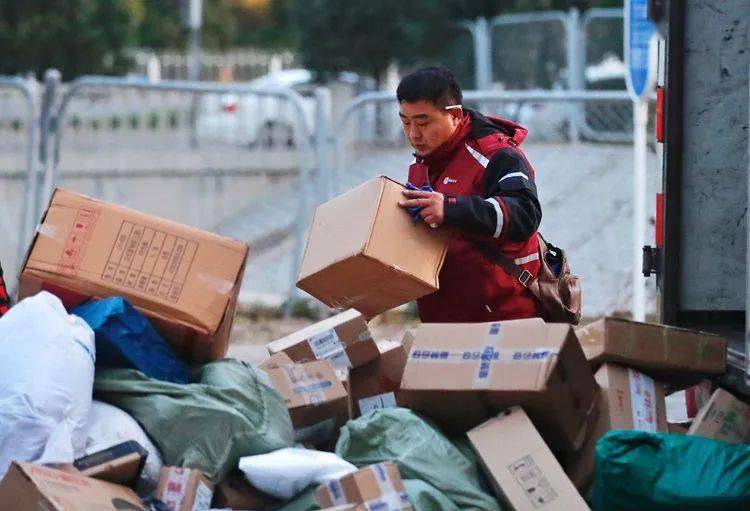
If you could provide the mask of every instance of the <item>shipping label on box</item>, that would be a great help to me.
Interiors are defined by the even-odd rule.
[[[285,353],[295,362],[305,362],[315,360],[328,360],[338,369],[345,370],[363,365],[377,358],[379,353],[368,327],[366,320],[360,313],[353,309],[341,313],[309,326],[282,338],[269,343],[267,347],[271,354]]]
[[[589,510],[588,506],[565,474],[562,468],[524,411],[519,407],[512,407],[469,432],[468,437],[498,497],[509,504],[514,511],[561,510]]]
[[[350,392],[354,405],[355,416],[363,415],[373,410],[396,407],[399,403],[399,390],[407,358],[407,350],[401,343],[385,340],[378,341],[377,345],[380,356],[375,360],[363,366],[350,370]]]
[[[323,485],[317,488],[315,499],[317,504],[322,508],[350,504],[362,504],[362,509],[384,511],[409,511],[413,509],[406,494],[400,474],[395,464],[391,462],[386,462],[369,466]]]
[[[450,242],[451,232],[447,229],[431,229],[422,222],[414,223],[409,214],[398,205],[404,186],[383,176],[365,183],[318,207],[315,212],[298,278],[297,286],[329,306],[338,309],[356,308],[368,319],[388,310],[438,290],[438,276]]]
[[[714,393],[708,403],[702,408],[689,429],[688,435],[702,436],[735,444],[746,443],[750,438],[750,406],[744,402],[738,399],[726,390],[719,388]]]
[[[160,479],[156,493],[156,497],[164,502],[170,511],[210,511],[214,485],[203,473],[197,470],[179,467],[163,467]]]
[[[132,489],[76,474],[50,468],[24,463],[13,463],[0,484],[0,502],[3,510],[26,511],[73,511],[101,509],[113,510],[148,511]]]
[[[561,451],[575,450],[582,444],[588,417],[595,407],[597,388],[589,366],[568,325],[546,323],[537,318],[494,323],[468,324],[423,324],[417,332],[402,379],[401,394],[406,406],[430,416],[454,433],[460,433],[475,426],[506,407],[519,403],[527,407],[527,411],[553,447]]]
[[[69,308],[91,297],[123,296],[152,320],[164,336],[184,352],[181,345],[197,338],[211,347],[201,347],[202,359],[219,358],[224,355],[247,255],[247,245],[242,243],[62,189],[56,189],[26,257],[19,280],[19,298],[32,295],[44,289],[58,295]]]

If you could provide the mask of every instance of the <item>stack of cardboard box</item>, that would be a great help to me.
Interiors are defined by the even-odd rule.
[[[708,333],[608,318],[577,329],[536,319],[474,324],[423,324],[401,342],[373,339],[367,321],[376,315],[438,290],[438,277],[452,233],[414,221],[397,205],[403,186],[384,177],[371,180],[316,209],[297,286],[342,312],[267,345],[271,356],[259,366],[286,402],[299,440],[317,446],[331,446],[345,421],[381,408],[406,406],[431,418],[449,434],[467,435],[499,499],[516,511],[589,509],[583,499],[595,474],[595,449],[598,439],[612,428],[667,432],[664,385],[683,386],[725,372],[726,342]],[[57,189],[29,251],[20,278],[20,298],[47,289],[72,306],[91,297],[123,295],[143,312],[188,361],[201,362],[224,356],[248,249],[246,245],[69,192]],[[117,501],[131,510],[146,509],[130,488],[143,466],[144,452],[140,446],[122,444],[78,462],[83,473],[15,463],[0,484],[0,502],[12,509],[77,509]],[[174,511],[208,509],[209,504],[264,509],[277,503],[235,475],[215,486],[197,470],[165,466],[156,494]],[[318,488],[317,504],[335,509],[411,510],[395,463],[372,465]],[[750,406],[719,388],[686,432],[739,443],[750,440]]]

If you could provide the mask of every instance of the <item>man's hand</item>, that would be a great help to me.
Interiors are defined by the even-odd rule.
[[[399,201],[399,206],[404,207],[418,207],[422,208],[419,213],[420,216],[430,227],[435,228],[442,224],[444,220],[444,194],[437,192],[433,192],[418,190],[403,190],[403,194],[409,198]]]

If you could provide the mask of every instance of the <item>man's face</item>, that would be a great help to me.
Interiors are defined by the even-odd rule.
[[[413,102],[400,102],[400,113],[399,113],[405,135],[418,156],[427,156],[450,138],[461,120],[461,108],[446,109],[438,107],[430,101],[420,100]]]

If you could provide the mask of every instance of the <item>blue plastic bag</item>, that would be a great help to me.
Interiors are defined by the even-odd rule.
[[[101,300],[90,301],[73,309],[71,313],[83,319],[94,330],[97,354],[96,367],[131,368],[141,371],[148,377],[169,382],[187,384],[189,377],[189,367],[178,358],[176,354],[145,317],[122,297],[112,297]]]

